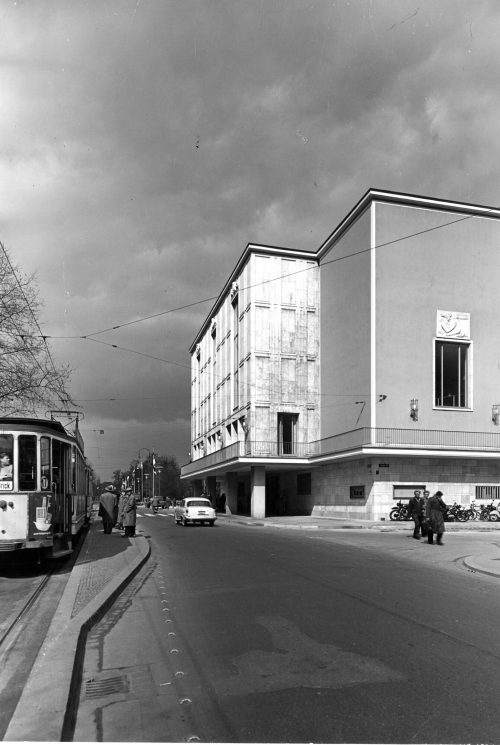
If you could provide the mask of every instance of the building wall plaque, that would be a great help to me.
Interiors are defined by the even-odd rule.
[[[436,333],[436,337],[441,338],[461,339],[470,340],[470,313],[437,310]]]

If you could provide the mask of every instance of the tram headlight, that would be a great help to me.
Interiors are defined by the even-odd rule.
[[[7,502],[4,500],[0,500],[0,509],[5,510],[7,509]]]

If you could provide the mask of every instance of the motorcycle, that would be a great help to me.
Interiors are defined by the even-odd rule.
[[[499,513],[492,500],[490,504],[481,506],[481,511],[479,516],[480,520],[487,521],[498,521],[499,518],[497,516]]]
[[[411,519],[409,513],[407,504],[404,504],[401,500],[396,503],[396,506],[391,509],[389,516],[390,520],[395,521],[405,521]]]
[[[453,521],[464,522],[469,519],[469,515],[468,510],[465,510],[462,506],[455,502],[452,506],[448,507],[448,508],[444,516],[445,521]]]
[[[472,520],[476,520],[479,519],[480,515],[480,508],[475,505],[475,502],[471,502],[470,506],[469,507],[466,511],[468,514],[468,519]]]

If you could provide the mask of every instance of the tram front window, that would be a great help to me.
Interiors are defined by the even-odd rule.
[[[12,490],[13,486],[13,439],[12,435],[0,435],[0,490],[3,491]]]
[[[23,435],[19,437],[19,491],[31,491],[36,489],[37,477],[37,461],[36,436],[28,435]]]

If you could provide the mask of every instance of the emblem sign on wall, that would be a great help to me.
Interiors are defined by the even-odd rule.
[[[439,338],[461,339],[466,340],[470,340],[470,313],[437,310],[436,335]]]

